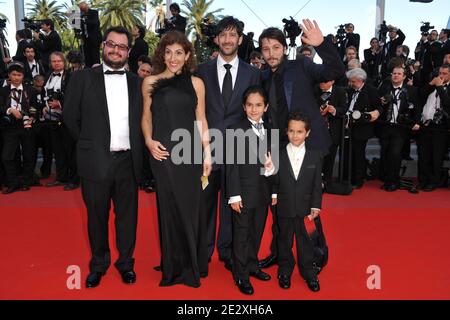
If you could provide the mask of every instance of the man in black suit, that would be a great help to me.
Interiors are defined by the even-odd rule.
[[[128,60],[129,70],[137,74],[138,68],[139,68],[138,63],[138,59],[142,56],[148,56],[149,48],[147,43],[144,39],[146,32],[145,27],[140,25],[135,25],[132,30],[132,34],[134,41],[134,43],[130,51]]]
[[[306,281],[308,288],[315,293],[320,290],[317,274],[313,267],[314,249],[305,227],[305,219],[314,220],[320,213],[322,202],[322,152],[309,149],[305,144],[305,139],[310,135],[310,129],[307,117],[298,112],[290,113],[288,121],[288,145],[280,150],[279,169],[274,178],[274,188],[277,195],[277,208],[279,229],[278,244],[278,277],[280,287],[284,289],[290,288],[291,282],[291,277],[295,264],[293,253],[293,239],[295,234],[297,250],[297,262],[301,276]]]
[[[337,152],[342,140],[344,117],[348,109],[346,89],[335,85],[333,80],[319,84],[317,95],[321,113],[327,123],[332,142],[329,152],[324,158],[323,173],[323,180],[326,182],[331,182],[333,177],[333,170]]]
[[[56,51],[61,52],[62,50],[62,44],[61,39],[58,33],[54,29],[54,25],[53,20],[47,19],[42,21],[41,28],[41,32],[34,32],[33,36],[35,40],[34,41],[35,46],[38,52],[38,55],[43,66],[44,66],[45,70],[49,70],[49,60],[51,53]]]
[[[219,130],[224,137],[225,129],[241,121],[244,117],[244,112],[242,106],[242,99],[244,91],[250,86],[260,83],[260,71],[238,58],[237,54],[239,45],[242,41],[243,31],[241,22],[233,17],[225,17],[217,25],[217,41],[220,52],[218,58],[209,61],[200,65],[198,69],[198,74],[205,83],[206,91],[206,116],[210,129]],[[216,232],[217,199],[219,190],[221,194],[220,201],[220,219],[218,241],[217,245],[220,260],[225,262],[226,268],[231,269],[232,242],[232,214],[225,195],[225,171],[221,159],[213,165],[213,170],[209,178],[209,185],[204,192],[206,212],[203,217],[207,219],[208,233],[208,244],[209,258],[213,253],[215,244]],[[216,158],[222,152],[216,150]]]
[[[268,107],[268,100],[263,88],[259,86],[252,86],[244,93],[243,102],[247,118],[232,126],[227,132],[227,148],[233,148],[234,154],[231,164],[227,158],[226,168],[227,182],[227,195],[233,211],[233,273],[235,282],[242,293],[252,295],[254,291],[249,279],[250,276],[266,282],[271,279],[270,275],[260,270],[258,266],[258,254],[268,210],[271,200],[271,187],[268,177],[275,172],[271,155],[271,133],[268,126],[262,119]]]
[[[388,73],[388,67],[389,63],[392,58],[396,57],[396,51],[398,46],[403,44],[406,38],[405,34],[399,29],[391,25],[388,26],[389,32],[388,31],[389,41],[383,45],[381,52],[382,58],[382,74],[385,75]]]
[[[108,224],[111,199],[114,204],[117,247],[120,255],[115,265],[122,277],[123,282],[131,284],[136,281],[133,255],[136,238],[138,195],[138,182],[142,174],[142,152],[143,145],[141,127],[142,105],[141,82],[137,76],[124,70],[132,40],[130,33],[124,27],[112,27],[106,31],[103,52],[104,65],[91,69],[87,69],[74,73],[67,90],[64,121],[77,142],[77,163],[81,182],[83,199],[88,212],[88,231],[92,257],[90,263],[90,273],[86,280],[86,287],[91,288],[98,286],[111,263],[108,236]]]
[[[33,80],[35,76],[40,75],[45,75],[45,71],[41,63],[36,60],[36,55],[35,48],[32,44],[28,44],[24,49],[24,55],[26,59],[24,63],[25,76],[24,77],[24,83],[31,85],[33,84]]]
[[[390,83],[379,89],[383,108],[380,118],[380,131],[379,135],[381,147],[381,157],[382,176],[384,183],[383,187],[385,191],[392,192],[396,191],[400,185],[400,170],[402,158],[402,150],[405,144],[409,143],[410,131],[417,131],[420,127],[420,116],[418,100],[418,93],[416,88],[407,84],[405,70],[399,66],[393,69]]]
[[[303,20],[305,26],[301,26],[303,33],[302,44],[313,46],[323,61],[322,65],[315,64],[311,59],[305,57],[292,61],[287,60],[286,54],[288,48],[284,34],[281,30],[274,28],[265,29],[258,40],[265,60],[270,68],[262,73],[264,85],[269,94],[269,102],[268,121],[274,129],[279,129],[281,140],[280,147],[287,143],[286,133],[288,112],[301,111],[310,119],[311,133],[307,143],[309,148],[319,150],[324,155],[328,153],[331,145],[331,140],[325,120],[321,113],[315,95],[315,85],[320,82],[324,82],[337,79],[344,74],[344,66],[334,46],[329,38],[325,39],[316,22],[312,22],[308,20]],[[261,267],[268,267],[276,262],[277,225],[276,210],[272,208],[273,223],[272,230],[273,236],[270,255],[260,263]]]
[[[351,180],[353,186],[358,189],[363,186],[366,175],[366,159],[365,152],[368,140],[374,135],[374,123],[379,117],[382,111],[380,98],[376,88],[367,83],[367,74],[363,69],[357,68],[347,72],[347,77],[349,81],[350,88],[348,92],[348,100],[349,106],[348,110],[351,141]],[[346,154],[345,161],[345,168],[348,169],[348,159],[350,155]]]
[[[356,59],[359,55],[358,55],[360,44],[360,35],[356,33],[354,33],[354,25],[351,23],[349,23],[345,25],[345,29],[346,33],[345,39],[340,48],[340,50],[341,58],[344,59],[346,51],[347,48],[352,46],[356,48],[357,55]]]
[[[8,183],[8,187],[3,191],[3,194],[10,194],[20,189],[23,191],[29,191],[33,181],[36,156],[35,137],[35,133],[33,129],[33,119],[37,118],[36,99],[36,91],[30,86],[23,84],[24,72],[24,68],[22,62],[12,62],[8,68],[8,74],[11,84],[7,86],[0,88],[0,112],[3,142],[3,148],[1,156],[5,170]],[[19,180],[18,168],[16,153],[19,149],[23,160],[23,181]]]
[[[80,1],[79,6],[81,12],[82,24],[81,28],[82,32],[83,47],[85,62],[86,67],[91,67],[92,65],[100,63],[100,47],[102,39],[102,35],[100,29],[100,23],[98,13],[98,11],[91,9],[85,1]]]
[[[418,138],[418,154],[419,158],[418,165],[420,187],[423,191],[430,192],[439,187],[441,176],[441,169],[447,147],[448,133],[450,125],[450,64],[440,66],[439,75],[421,89],[422,100],[426,102],[422,110],[422,123]]]
[[[167,26],[166,26],[168,30],[176,30],[185,33],[187,24],[187,19],[184,17],[180,15],[181,11],[180,6],[176,3],[172,3],[169,7],[172,16],[171,18],[167,20]]]
[[[445,55],[450,54],[450,29],[442,29],[440,34],[439,37],[440,42],[441,40],[442,46],[441,52],[442,58],[443,60],[445,56]]]
[[[7,64],[12,61],[10,60],[18,61],[24,63],[25,63],[24,48],[30,43],[27,41],[27,37],[26,30],[22,29],[16,31],[16,35],[17,47],[16,54],[12,58],[6,57],[3,60],[5,64]]]

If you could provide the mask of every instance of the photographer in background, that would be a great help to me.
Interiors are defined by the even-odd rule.
[[[444,58],[446,54],[450,54],[450,29],[442,29],[439,35],[439,39],[442,44],[442,47],[441,52],[442,58]]]
[[[18,61],[24,63],[25,63],[25,58],[24,53],[25,47],[29,44],[27,40],[27,35],[25,29],[21,29],[16,31],[16,35],[15,35],[17,43],[17,48],[15,56],[11,57],[7,57],[3,58],[3,62],[6,64],[10,63],[13,59],[13,61]]]
[[[129,55],[128,63],[130,71],[137,74],[139,65],[138,64],[138,58],[142,56],[148,56],[149,48],[147,43],[144,39],[146,34],[146,30],[145,26],[139,25],[134,25],[132,32],[132,36],[134,40],[133,46],[131,48]]]
[[[23,84],[24,74],[24,65],[20,62],[13,62],[8,67],[8,76],[10,81],[10,85],[0,88],[0,125],[2,129],[3,143],[3,148],[1,156],[6,173],[8,187],[1,193],[10,194],[19,190],[28,191],[33,183],[34,170],[36,158],[35,135],[33,127],[38,111],[36,108],[36,91],[30,86]],[[21,182],[17,168],[21,166],[17,162],[16,153],[19,149],[20,154],[19,159],[23,158],[23,179]]]
[[[25,75],[24,79],[24,83],[28,85],[32,85],[34,77],[38,75],[44,75],[45,73],[44,69],[41,63],[36,60],[36,56],[35,47],[31,44],[27,44],[27,45],[24,49],[24,55],[26,59],[25,58],[24,67]]]
[[[58,33],[54,29],[54,25],[53,20],[47,19],[42,21],[41,26],[41,32],[34,31],[33,35],[34,39],[34,43],[37,50],[43,66],[45,70],[49,70],[49,58],[52,53],[56,51],[62,51],[62,46],[61,39]]]
[[[350,47],[356,48],[356,59],[360,55],[358,54],[360,45],[360,35],[355,33],[354,32],[354,25],[351,23],[349,23],[344,25],[340,25],[337,33],[336,38],[338,42],[340,56],[343,60],[345,57],[346,49]]]
[[[392,58],[396,57],[396,51],[398,46],[402,45],[406,38],[405,34],[398,28],[391,25],[387,25],[389,41],[383,46],[382,53],[382,66],[381,71],[382,79],[385,79],[388,75],[388,71],[387,71],[389,63]]]
[[[382,50],[379,40],[376,38],[372,38],[370,42],[370,48],[364,50],[364,66],[369,78],[373,80],[375,80],[376,76],[378,75],[378,71],[377,69],[379,65],[380,61],[380,57]]]
[[[351,182],[354,188],[358,189],[363,186],[367,171],[366,164],[366,148],[368,140],[374,136],[374,122],[377,121],[382,111],[380,98],[376,88],[366,83],[367,79],[367,74],[363,69],[357,68],[347,72],[347,76],[350,88],[348,92],[348,103],[349,107],[347,112],[351,138]],[[348,170],[348,154],[346,156],[344,168]],[[348,176],[345,172],[343,176]]]
[[[65,126],[62,119],[64,108],[64,94],[71,74],[65,69],[66,65],[66,61],[64,55],[60,52],[53,52],[50,57],[51,71],[44,86],[46,106],[43,110],[43,114],[46,124],[49,128],[53,152],[55,156],[56,170],[56,177],[55,181],[47,184],[46,187],[64,186],[64,191],[69,191],[77,188],[79,183],[76,167],[75,148],[75,142]]]
[[[404,68],[400,67],[396,67],[393,69],[390,83],[380,87],[379,92],[383,109],[380,118],[380,122],[381,130],[379,131],[381,148],[381,159],[382,177],[384,182],[383,189],[389,192],[395,192],[400,186],[400,170],[402,158],[402,151],[406,143],[410,143],[410,130],[417,131],[420,129],[420,116],[418,98],[418,93],[416,88],[407,84],[406,72]]]
[[[418,168],[418,172],[420,187],[423,191],[429,192],[433,191],[440,186],[441,174],[441,170],[445,154],[447,151],[447,145],[450,116],[450,91],[449,87],[450,81],[450,64],[445,64],[440,67],[438,76],[422,88],[421,93],[422,97],[426,102],[423,108],[421,121],[422,123],[418,139],[418,153],[419,157]]]
[[[186,28],[187,24],[187,19],[179,14],[181,11],[179,5],[176,3],[172,3],[169,8],[172,15],[171,19],[166,20],[166,29],[169,30],[176,30],[185,33]]]
[[[88,67],[92,67],[92,65],[100,63],[100,47],[102,40],[102,35],[100,29],[100,24],[98,12],[99,11],[91,9],[85,1],[80,1],[79,6],[81,12],[82,24],[81,28],[82,32],[83,47],[85,64]]]

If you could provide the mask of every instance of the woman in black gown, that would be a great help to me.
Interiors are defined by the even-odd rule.
[[[200,212],[202,186],[201,177],[210,175],[211,167],[208,128],[205,113],[205,89],[202,80],[191,75],[194,68],[194,56],[192,46],[184,34],[172,30],[163,36],[155,52],[154,61],[155,75],[145,79],[143,85],[144,107],[142,125],[146,145],[151,153],[151,167],[156,180],[161,258],[162,279],[159,286],[168,286],[176,284],[183,284],[193,287],[200,287],[200,277],[207,275],[206,226],[201,225]],[[181,143],[186,148],[179,152]],[[177,137],[178,132],[183,138]]]

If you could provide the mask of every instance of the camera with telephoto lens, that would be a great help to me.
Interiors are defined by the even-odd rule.
[[[56,90],[52,89],[48,89],[47,91],[47,95],[46,99],[49,103],[50,102],[54,100],[61,101],[63,98],[63,94],[60,89]]]
[[[429,30],[436,28],[434,26],[430,26],[430,22],[422,22],[421,21],[422,25],[420,29],[422,36],[428,36],[429,34]]]
[[[290,39],[290,43],[289,46],[294,47],[296,46],[296,38],[301,35],[302,32],[300,27],[297,21],[291,16],[290,15],[290,19],[282,19],[283,24],[284,22],[284,26],[283,30],[286,37]]]
[[[323,111],[324,110],[328,107],[331,96],[331,92],[325,92],[320,95],[319,100],[320,109]]]
[[[352,112],[350,116],[351,116],[351,121],[356,124],[366,124],[371,122],[372,118],[371,114],[366,112],[361,112],[357,110],[356,110]]]
[[[43,20],[35,20],[27,18],[25,18],[20,21],[24,22],[24,28],[27,29],[34,30],[32,31],[38,32],[40,31]]]
[[[0,29],[4,29],[6,28],[6,24],[7,20],[5,19],[0,19]]]
[[[340,44],[344,42],[347,36],[346,27],[349,25],[347,24],[342,24],[337,27],[337,32],[335,36],[337,43]]]
[[[444,123],[444,121],[448,121],[449,117],[449,114],[443,109],[439,107],[439,108],[436,109],[434,116],[432,120],[429,120],[423,125],[427,126],[431,123],[436,125],[440,125]]]

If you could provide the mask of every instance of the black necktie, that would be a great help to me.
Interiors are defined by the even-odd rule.
[[[55,77],[61,77],[61,74],[59,73],[52,73],[52,76]]]
[[[123,75],[127,72],[123,71],[125,70],[117,71],[108,70],[103,73],[106,75]]]
[[[32,73],[35,69],[37,72],[37,68],[36,64],[33,64],[31,70]]]
[[[222,96],[225,108],[227,108],[230,102],[232,95],[233,88],[232,87],[232,75],[230,70],[232,66],[229,64],[225,64],[224,67],[226,69],[226,73],[224,79],[222,89]]]

